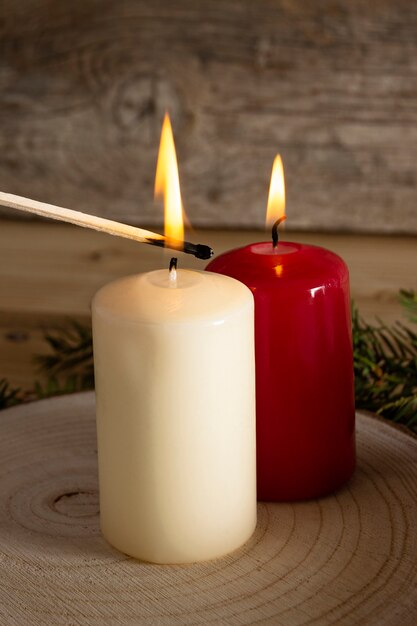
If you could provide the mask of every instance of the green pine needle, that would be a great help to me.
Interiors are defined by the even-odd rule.
[[[59,376],[69,374],[67,382],[67,386],[71,387],[74,384],[79,384],[82,389],[94,388],[94,380],[92,340],[91,327],[85,326],[76,321],[70,321],[66,328],[59,328],[53,333],[49,332],[44,337],[51,350],[51,354],[36,356],[35,360],[39,365],[41,370],[57,381]],[[74,375],[78,383],[70,382],[74,380]]]
[[[90,380],[87,384],[81,375],[69,375],[62,379],[55,376],[48,376],[46,382],[42,383],[38,381],[35,382],[34,393],[37,399],[42,399],[60,395],[64,395],[87,390],[94,388]]]
[[[10,385],[6,379],[2,378],[0,381],[0,410],[5,409],[20,403],[21,401],[21,390],[18,388],[14,388]]]
[[[410,321],[417,324],[417,292],[410,290],[400,290],[400,301],[405,310],[406,314]]]
[[[354,304],[352,310],[356,408],[375,412],[384,417],[413,428],[417,427],[417,333],[400,322],[388,326],[380,321],[375,325],[368,324],[361,319]],[[417,323],[417,294],[412,291],[400,291],[400,301],[410,320]]]

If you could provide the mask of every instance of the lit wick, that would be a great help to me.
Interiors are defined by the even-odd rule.
[[[278,244],[279,234],[278,228],[281,223],[286,220],[286,216],[285,215],[276,220],[272,227],[272,244],[274,249],[276,249]]]
[[[177,279],[177,262],[178,262],[177,258],[173,257],[170,261],[169,268],[169,278],[170,286],[174,287],[175,285],[176,287]]]

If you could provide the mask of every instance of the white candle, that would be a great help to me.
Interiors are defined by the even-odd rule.
[[[180,269],[174,274],[164,270],[123,278],[102,288],[93,299],[93,328],[96,388],[101,527],[105,537],[113,546],[136,558],[157,563],[184,563],[219,557],[239,547],[251,536],[256,524],[256,491],[253,316],[253,298],[248,288],[239,282],[222,275]]]

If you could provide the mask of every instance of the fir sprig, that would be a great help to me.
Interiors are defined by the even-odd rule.
[[[352,315],[356,408],[370,410],[382,416],[410,427],[417,427],[417,333],[400,322],[388,326],[380,321],[375,326],[365,322],[361,319],[355,306],[353,304]],[[400,291],[400,301],[412,322],[417,322],[417,293],[410,291]]]
[[[49,395],[58,395],[54,392],[65,393],[78,390],[90,389],[94,387],[93,353],[92,344],[92,334],[91,327],[83,325],[76,321],[70,321],[67,327],[59,328],[52,332],[46,333],[44,338],[50,349],[48,354],[36,356],[35,360],[43,373],[48,374],[49,382],[44,390],[38,383],[39,394],[43,397],[50,391]]]
[[[400,302],[404,308],[406,314],[411,322],[417,324],[417,292],[410,290],[400,290],[399,294]]]
[[[87,380],[81,375],[72,374],[60,378],[56,376],[48,376],[45,382],[35,381],[34,394],[37,399],[42,399],[60,395],[64,395],[92,389],[94,385],[89,379]]]
[[[15,388],[10,385],[6,379],[2,378],[0,381],[0,410],[19,404],[22,400],[21,395],[21,391],[19,388]]]

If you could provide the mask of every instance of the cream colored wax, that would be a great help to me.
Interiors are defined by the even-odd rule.
[[[255,408],[253,297],[248,288],[234,279],[214,273],[179,270],[175,281],[166,269],[117,280],[102,288],[93,299],[93,330],[96,389],[101,528],[104,536],[116,548],[139,559],[159,563],[185,563],[219,557],[237,548],[251,536],[256,524]]]

